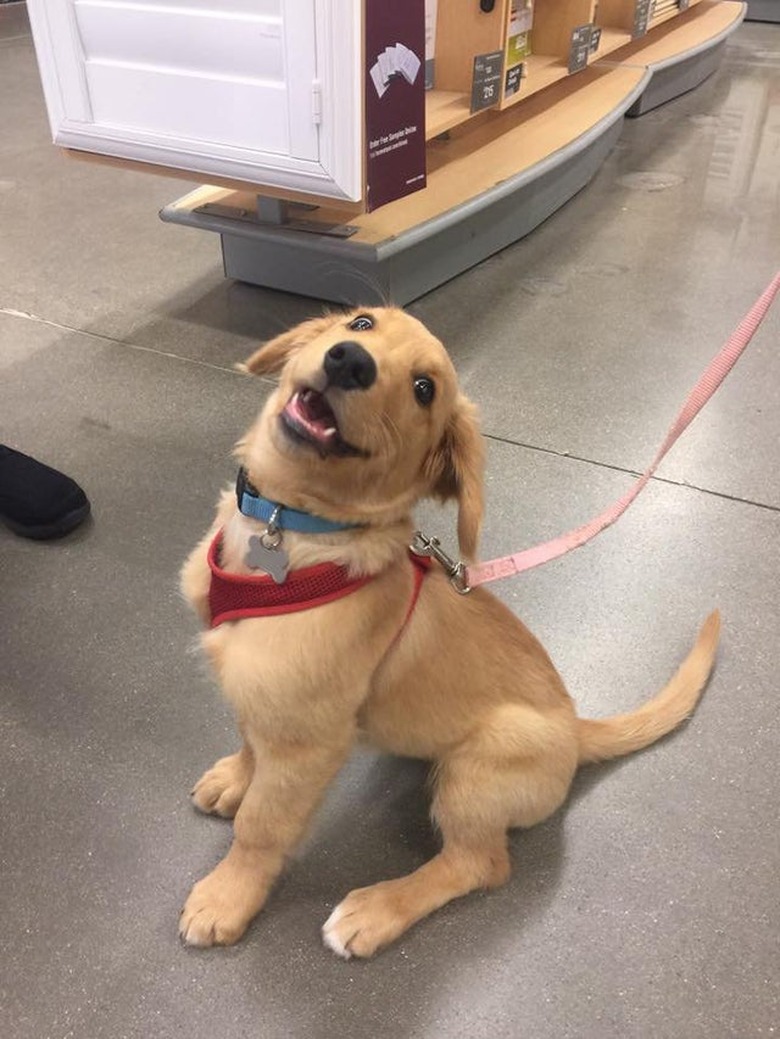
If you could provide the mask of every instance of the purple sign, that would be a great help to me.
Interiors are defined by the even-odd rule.
[[[425,23],[424,0],[408,0],[394,5],[385,0],[365,0],[365,86],[367,211],[426,187],[425,119]]]

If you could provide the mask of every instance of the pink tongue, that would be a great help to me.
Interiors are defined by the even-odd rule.
[[[288,403],[285,408],[285,413],[308,432],[312,438],[321,443],[328,443],[335,435],[335,427],[328,425],[325,419],[312,418],[297,393]]]

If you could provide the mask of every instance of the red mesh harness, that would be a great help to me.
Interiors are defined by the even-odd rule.
[[[283,584],[277,584],[270,576],[233,574],[222,569],[219,562],[222,544],[222,532],[219,531],[210,545],[207,558],[211,576],[208,598],[211,629],[224,622],[303,611],[331,602],[357,591],[371,581],[374,575],[350,578],[346,567],[331,563],[325,563],[289,572]],[[411,602],[402,629],[406,627],[417,603],[423,579],[433,563],[429,557],[419,556],[410,551],[409,556],[414,568],[414,584]]]

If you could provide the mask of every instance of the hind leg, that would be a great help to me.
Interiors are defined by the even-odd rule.
[[[379,949],[395,940],[416,922],[453,899],[479,888],[496,887],[508,880],[510,871],[505,829],[496,828],[483,832],[480,841],[471,833],[464,838],[459,826],[441,822],[443,845],[441,852],[410,875],[352,891],[335,909],[323,927],[323,941],[336,953],[345,958],[371,956]],[[447,816],[447,793],[439,798],[439,809]]]
[[[226,818],[234,818],[251,780],[254,769],[254,755],[248,744],[244,742],[239,752],[221,759],[198,780],[192,792],[193,803],[202,812],[216,814]]]
[[[506,835],[510,826],[531,826],[553,813],[565,798],[576,767],[576,746],[567,712],[554,721],[529,708],[511,705],[494,710],[472,736],[438,763],[432,814],[444,840],[441,852],[410,875],[351,892],[336,908],[322,929],[325,943],[340,956],[369,956],[398,937],[412,925],[451,900],[476,889],[500,886],[509,878],[510,868]]]

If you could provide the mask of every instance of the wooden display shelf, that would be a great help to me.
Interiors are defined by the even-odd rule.
[[[656,27],[651,34],[615,52],[605,64],[617,62],[628,64],[643,63],[651,73],[651,80],[647,89],[626,115],[637,117],[697,86],[718,67],[727,38],[745,17],[746,4],[732,0],[702,0],[698,5]]]
[[[518,93],[507,98],[496,108],[474,113],[470,110],[471,97],[469,93],[434,89],[426,93],[426,139],[430,140],[485,113],[504,110],[526,100],[534,94],[570,76],[567,61],[556,56],[531,53],[526,59],[526,75]],[[603,27],[599,48],[590,58],[589,65],[632,42],[631,33],[620,28]]]
[[[470,109],[471,97],[469,93],[434,89],[426,93],[426,139],[430,141],[443,133],[485,113],[504,110],[509,108],[570,75],[567,60],[556,56],[532,53],[525,59],[526,73],[519,93],[506,98],[495,108],[472,113]],[[603,27],[599,48],[589,60],[590,65],[632,41],[631,33],[619,28]]]
[[[591,63],[602,59],[607,55],[621,48],[632,41],[632,36],[630,32],[624,29],[610,26],[601,26],[601,37],[598,49],[591,59]]]
[[[745,4],[738,0],[697,0],[687,11],[679,13],[674,20],[668,19],[658,25],[646,36],[631,42],[611,55],[610,61],[624,63],[640,63],[650,68],[696,50],[705,43],[709,44],[729,34],[744,18]]]
[[[470,95],[462,92],[433,89],[426,92],[426,140],[430,140],[471,119],[472,115],[470,108]]]
[[[644,77],[644,70],[634,67],[619,67],[611,69],[588,69],[576,80],[568,79],[553,86],[547,93],[530,98],[527,105],[509,109],[480,124],[467,123],[453,130],[449,141],[432,141],[428,149],[428,187],[423,190],[351,221],[360,228],[357,240],[379,241],[407,231],[446,212],[539,165],[586,134],[617,110],[636,92]]]
[[[500,108],[505,109],[523,101],[533,94],[570,75],[568,68],[568,56],[531,52],[526,60],[527,74],[518,93],[504,99]],[[625,25],[606,25],[598,23],[601,30],[601,37],[598,49],[588,58],[588,64],[592,65],[633,42],[632,34],[628,26],[628,17],[632,6],[623,0],[616,0],[612,7],[607,9],[609,14],[618,7],[624,12]],[[561,49],[565,40],[569,37],[572,26],[567,23],[561,30],[558,43]],[[681,15],[680,9],[673,9],[651,25],[659,24],[666,19]],[[585,6],[579,5],[584,17]],[[692,6],[701,0],[691,0]],[[598,10],[602,14],[602,4]],[[532,41],[534,36],[532,29]]]
[[[678,6],[656,13],[651,19],[647,30],[651,30],[672,19],[680,16],[686,13],[686,11],[681,11]],[[689,0],[689,5],[688,10],[702,1],[700,0]]]

